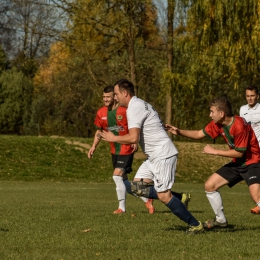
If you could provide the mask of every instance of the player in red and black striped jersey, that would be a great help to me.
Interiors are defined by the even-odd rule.
[[[230,103],[226,97],[214,98],[210,103],[210,116],[212,120],[203,130],[182,130],[170,125],[166,125],[170,132],[176,135],[180,135],[194,139],[200,139],[206,136],[210,137],[214,139],[218,136],[222,136],[228,145],[230,150],[220,150],[206,144],[202,152],[208,154],[233,158],[231,162],[223,166],[209,177],[205,184],[206,195],[212,207],[215,214],[215,219],[204,222],[204,227],[209,229],[215,227],[227,227],[227,221],[223,209],[222,199],[218,189],[225,185],[231,187],[243,180],[246,182],[249,187],[249,191],[252,198],[256,204],[255,208],[251,209],[251,213],[260,214],[260,151],[258,141],[252,128],[243,118],[232,114],[232,108]]]
[[[104,106],[100,108],[97,112],[96,117],[94,123],[97,128],[94,138],[93,144],[88,153],[88,158],[92,158],[93,155],[101,139],[100,137],[101,131],[112,131],[116,135],[124,135],[128,133],[128,129],[126,113],[126,108],[119,106],[117,102],[114,97],[114,86],[108,86],[104,88],[103,94],[103,98]],[[119,203],[119,208],[112,213],[117,214],[123,214],[126,210],[125,199],[126,201],[126,192],[134,196],[134,195],[131,189],[131,184],[128,179],[127,176],[128,173],[132,172],[132,165],[134,153],[137,149],[137,144],[122,144],[111,142],[110,145],[110,152],[112,157],[112,161],[114,170],[113,175],[113,179],[116,185],[116,191]],[[140,197],[145,203],[145,205],[148,209],[150,214],[154,214],[153,200],[144,197]]]

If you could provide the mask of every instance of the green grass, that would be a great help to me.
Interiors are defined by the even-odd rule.
[[[186,224],[170,213],[167,207],[158,201],[154,202],[156,210],[153,215],[149,215],[142,201],[131,196],[127,196],[127,212],[123,215],[112,215],[117,206],[114,184],[106,183],[93,184],[76,182],[24,182],[13,181],[5,182],[1,181],[0,184],[1,208],[0,233],[1,238],[0,251],[0,259],[92,259],[134,259],[138,260],[149,259],[210,259],[257,259],[258,252],[260,224],[258,216],[250,214],[249,210],[252,205],[246,185],[238,185],[231,189],[224,187],[221,191],[229,224],[228,228],[213,231],[209,231],[199,235],[185,235]],[[213,213],[205,196],[202,184],[176,184],[173,189],[180,191],[189,190],[192,194],[192,199],[189,208],[192,214],[201,221],[213,217]]]
[[[250,214],[250,209],[254,204],[249,196],[248,187],[244,184],[240,184],[231,189],[225,187],[221,189],[225,210],[229,223],[228,228],[207,232],[201,235],[191,236],[185,234],[186,224],[173,215],[161,202],[155,201],[156,213],[150,216],[142,201],[131,196],[127,195],[127,213],[119,216],[111,214],[118,206],[112,174],[111,160],[107,143],[101,142],[92,160],[87,158],[88,145],[92,143],[93,139],[8,136],[0,136],[0,194],[1,198],[0,225],[0,259],[45,259],[52,260],[89,259],[133,260],[160,259],[164,260],[177,259],[257,259],[260,226],[258,216]],[[203,221],[214,216],[204,192],[203,183],[213,172],[230,159],[202,154],[204,143],[175,142],[179,152],[176,182],[173,189],[177,191],[188,191],[192,193],[192,200],[189,208],[192,214],[199,220]],[[130,180],[144,159],[135,159]],[[227,146],[219,144],[220,149]],[[140,152],[137,157],[143,156]]]
[[[101,182],[106,181],[113,182],[111,177],[113,171],[111,163],[111,157],[109,153],[109,147],[107,143],[101,142],[94,155],[93,159],[87,159],[88,148],[82,146],[92,144],[93,139],[73,138],[27,137],[29,136],[8,136],[2,135],[0,138],[0,180],[9,180],[38,181],[46,180],[57,181],[74,181]],[[201,143],[175,142],[179,151],[176,178],[176,182],[187,182],[200,183],[205,181],[211,174],[225,163],[230,160],[223,157],[216,157],[209,155],[202,154],[202,150],[205,144]],[[131,180],[144,159],[135,159],[133,165],[133,172],[129,175]],[[215,146],[227,149],[227,145],[215,145]]]

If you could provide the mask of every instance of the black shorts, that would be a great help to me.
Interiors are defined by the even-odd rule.
[[[111,154],[112,156],[112,162],[114,169],[116,168],[123,169],[127,174],[132,172],[132,165],[134,156],[133,152],[132,154],[126,155],[119,155]]]
[[[238,164],[232,162],[225,165],[215,172],[217,173],[229,182],[227,186],[231,187],[235,185],[244,179],[248,186],[249,186],[256,183],[260,183],[260,162],[258,163],[243,166],[239,166]]]

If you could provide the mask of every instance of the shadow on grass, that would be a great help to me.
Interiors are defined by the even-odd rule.
[[[228,226],[224,228],[220,228],[216,227],[212,229],[204,229],[206,234],[208,232],[210,233],[215,232],[219,233],[221,232],[225,233],[229,232],[246,231],[253,230],[251,231],[260,230],[260,226],[256,227],[246,227],[240,226],[242,227],[235,227],[234,225],[230,225],[230,223]],[[175,226],[173,227],[164,229],[164,231],[184,231],[188,228],[187,227],[179,226]]]
[[[0,228],[0,232],[9,232],[9,229]]]

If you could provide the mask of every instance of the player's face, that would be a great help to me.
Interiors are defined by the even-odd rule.
[[[123,106],[127,107],[125,98],[124,91],[120,92],[120,90],[117,84],[114,88],[115,99],[118,101],[121,106]]]
[[[254,107],[256,104],[259,97],[254,90],[246,90],[246,99],[249,106],[250,107]]]
[[[217,108],[215,106],[211,106],[210,109],[210,115],[209,115],[215,123],[221,123],[223,120],[224,116],[224,112],[222,111],[217,110]]]
[[[113,105],[114,101],[114,93],[112,92],[108,92],[110,93],[103,93],[103,101],[105,106],[107,107],[111,107]]]

